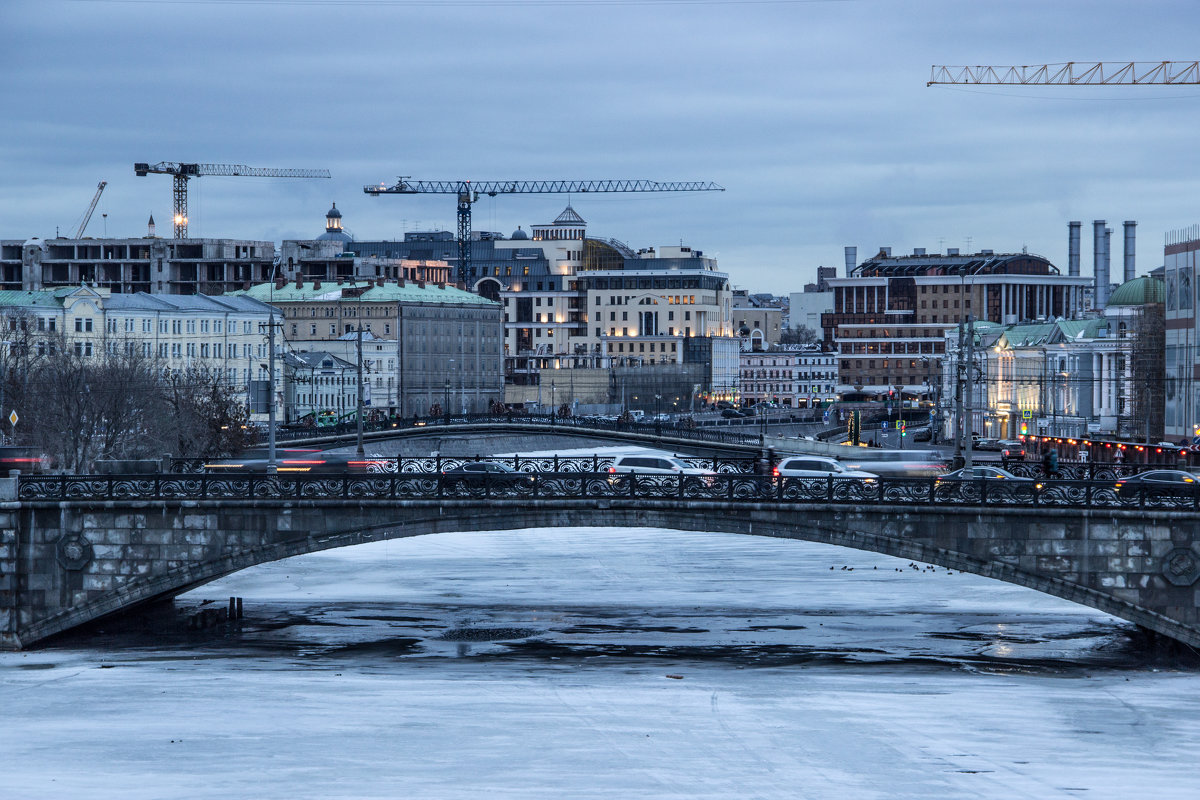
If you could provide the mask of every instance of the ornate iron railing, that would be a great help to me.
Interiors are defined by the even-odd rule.
[[[507,465],[520,472],[604,472],[614,465],[616,455],[568,456],[551,455],[531,456],[517,454],[510,456],[486,456],[456,457],[436,455],[426,456],[367,456],[363,459],[343,457],[347,460],[365,461],[367,466],[358,472],[409,474],[414,473],[438,474],[445,470],[457,468],[467,463],[485,461]],[[758,459],[751,457],[703,457],[681,455],[677,457],[695,467],[722,473],[751,473],[762,464]],[[178,459],[171,460],[171,473],[196,473],[204,471],[204,465],[221,459]],[[279,448],[278,459],[287,458],[286,448]]]
[[[358,500],[623,499],[808,504],[831,503],[853,505],[888,504],[945,505],[1009,507],[1148,508],[1200,510],[1200,491],[1194,483],[1178,490],[1131,484],[1119,489],[1112,481],[1049,481],[1043,482],[949,481],[932,478],[883,478],[869,482],[850,479],[774,477],[739,473],[676,476],[557,471],[508,474],[450,475],[428,472],[290,476],[257,474],[168,474],[129,476],[20,476],[17,496],[23,501],[82,501],[239,499],[244,500]]]

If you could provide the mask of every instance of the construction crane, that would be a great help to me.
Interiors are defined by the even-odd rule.
[[[1159,62],[1069,62],[1054,64],[1015,66],[932,66],[928,86],[939,84],[1012,85],[1191,85],[1200,84],[1200,61],[1182,62],[1163,61]]]
[[[85,230],[96,207],[102,193],[106,186],[106,181],[100,181],[94,196],[88,208],[83,217],[74,237],[76,239],[82,238]]]
[[[329,171],[322,169],[293,169],[255,168],[242,165],[229,164],[162,162],[152,164],[138,162],[134,164],[135,175],[144,176],[150,173],[173,175],[174,237],[178,239],[187,238],[188,215],[187,202],[187,183],[190,178],[204,176],[234,176],[300,178],[331,178]]]
[[[646,180],[552,181],[488,181],[475,183],[471,181],[410,181],[407,176],[401,176],[396,184],[389,186],[384,184],[364,186],[364,193],[374,196],[385,194],[452,194],[457,196],[457,208],[458,280],[463,283],[470,272],[471,260],[471,206],[482,195],[493,197],[500,194],[557,193],[671,192],[724,191],[723,187],[711,182],[661,182]]]

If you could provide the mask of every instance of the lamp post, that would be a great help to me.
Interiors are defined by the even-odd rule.
[[[556,394],[556,388],[555,381],[552,379],[551,388],[551,404],[550,415],[551,423],[553,424],[557,413]]]
[[[443,414],[444,420],[447,424],[449,421],[449,407],[450,385],[450,379],[446,377],[445,384],[445,392]]]
[[[654,394],[655,400],[655,422],[656,434],[661,434],[661,419],[659,415],[660,411],[659,405],[662,395],[658,393]]]

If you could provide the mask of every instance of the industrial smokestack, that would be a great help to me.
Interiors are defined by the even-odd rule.
[[[1124,281],[1127,282],[1134,279],[1136,270],[1135,263],[1136,241],[1136,229],[1137,221],[1124,221]]]
[[[846,270],[846,275],[850,276],[856,266],[857,256],[857,250],[856,246],[846,246],[844,249],[844,255]]]
[[[1081,221],[1071,221],[1069,224],[1069,236],[1068,269],[1070,276],[1080,276],[1080,255]]]
[[[1109,283],[1109,262],[1106,250],[1107,238],[1105,233],[1106,229],[1106,220],[1093,220],[1094,278],[1094,308],[1098,310],[1103,309],[1107,303]]]

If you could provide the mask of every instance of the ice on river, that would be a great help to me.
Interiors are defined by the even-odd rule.
[[[248,569],[180,598],[181,607],[242,596],[247,617],[237,626],[190,633],[160,622],[146,629],[109,625],[32,652],[0,654],[0,798],[490,798],[1122,798],[1196,798],[1200,791],[1194,755],[1200,736],[1200,674],[1147,659],[1129,645],[1127,623],[1023,588],[843,548],[759,537],[636,529],[549,529],[426,536],[323,552]]]

